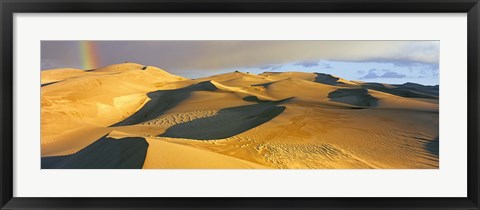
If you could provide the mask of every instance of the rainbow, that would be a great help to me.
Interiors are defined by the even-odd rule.
[[[80,47],[82,63],[82,68],[86,70],[94,69],[99,67],[99,59],[95,41],[80,41]]]

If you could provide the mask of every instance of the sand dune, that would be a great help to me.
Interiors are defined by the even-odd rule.
[[[266,72],[259,75],[266,77],[266,79],[277,81],[280,80],[294,78],[309,81],[320,83],[322,84],[333,85],[345,86],[356,85],[355,83],[332,75],[319,73],[294,72]]]
[[[408,83],[400,85],[388,85],[377,83],[363,83],[362,87],[383,92],[403,97],[413,98],[417,98],[438,99],[439,91],[437,86],[430,86],[428,87],[416,84]]]
[[[127,137],[117,140],[104,136],[80,151],[74,154],[65,156],[47,157],[42,158],[42,168],[49,169],[68,168],[103,169],[101,168],[112,169],[141,169],[143,166],[148,146],[148,144],[143,137]]]
[[[75,69],[55,69],[42,72],[42,141],[42,168],[438,168],[439,151],[438,108],[438,86],[426,86],[410,83],[395,85],[350,81],[330,75],[318,73],[288,72],[281,73],[267,72],[259,75],[235,72],[192,80],[177,76],[155,67],[132,63],[123,63],[86,71]]]
[[[173,168],[206,169],[224,168],[227,169],[252,168],[269,168],[263,165],[219,153],[181,144],[172,143],[165,139],[156,139],[148,138],[149,147],[146,159],[142,168],[148,169],[163,168]]]
[[[52,84],[53,83],[67,79],[76,77],[88,75],[88,72],[87,72],[83,70],[70,68],[62,68],[64,69],[60,69],[46,70],[41,72],[41,84],[44,85]]]
[[[361,88],[342,88],[331,92],[328,94],[328,98],[333,101],[344,103],[356,106],[363,107],[369,107],[376,106],[377,104],[377,98],[376,98],[369,94],[367,89]]]
[[[116,70],[115,74],[90,74],[98,70],[90,71],[83,76],[71,77],[66,77],[62,80],[50,85],[42,87],[41,92],[42,99],[41,103],[42,127],[41,125],[42,139],[42,145],[53,145],[42,147],[42,155],[59,155],[70,154],[77,151],[98,139],[99,135],[94,135],[90,137],[83,133],[96,133],[95,130],[103,130],[101,136],[110,130],[105,128],[126,118],[134,113],[150,101],[146,93],[160,89],[162,89],[161,83],[168,83],[172,84],[186,79],[177,76],[173,76],[159,69],[153,69],[141,70],[142,65],[129,63],[118,66],[108,71]],[[75,138],[80,132],[82,139]],[[58,74],[62,74],[65,70],[61,70]],[[48,72],[54,72],[58,70],[52,70]]]
[[[230,108],[218,110],[218,112],[212,116],[205,117],[191,120],[171,126],[161,136],[177,138],[199,139],[204,140],[212,140],[226,138],[236,135],[265,123],[279,115],[286,109],[282,106],[276,106],[276,102],[271,102],[269,103],[264,103]]]

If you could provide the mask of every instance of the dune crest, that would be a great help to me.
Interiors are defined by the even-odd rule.
[[[299,72],[268,72],[257,74],[234,72],[196,79],[189,79],[171,74],[159,68],[135,63],[122,63],[89,70],[83,70],[66,68],[41,71],[41,140],[42,168],[50,169],[71,168],[274,168],[294,169],[319,168],[438,168],[439,154],[438,150],[439,140],[438,119],[439,87],[409,83],[398,85],[352,81],[328,74]]]

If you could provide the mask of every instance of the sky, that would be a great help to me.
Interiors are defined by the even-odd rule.
[[[439,41],[271,41],[214,41],[41,41],[41,70],[64,68],[93,69],[116,63],[133,62],[158,67],[173,74],[189,78],[197,78],[235,71],[255,73],[293,71],[327,73],[350,80],[396,84],[410,82],[427,85],[439,85]]]

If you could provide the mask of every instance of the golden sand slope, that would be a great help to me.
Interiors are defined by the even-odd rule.
[[[329,75],[297,72],[252,74],[236,72],[192,80],[176,76],[154,67],[131,63],[123,63],[89,71],[70,69],[42,71],[42,168],[82,168],[196,168],[438,168],[438,89],[410,84],[400,86],[349,81]],[[100,163],[89,163],[96,159],[105,160]]]
[[[127,117],[139,109],[150,100],[146,93],[160,89],[167,83],[173,83],[186,79],[177,76],[171,75],[155,67],[149,67],[145,70],[141,70],[144,66],[137,64],[128,63],[109,66],[96,70],[79,74],[74,77],[69,73],[65,76],[54,76],[56,70],[48,70],[45,77],[64,78],[49,85],[43,86],[41,92],[42,96],[41,107],[42,155],[62,155],[74,153],[88,145],[110,131],[109,126]],[[99,74],[95,72],[106,72],[110,74]],[[62,74],[65,70],[60,70],[58,74]]]

